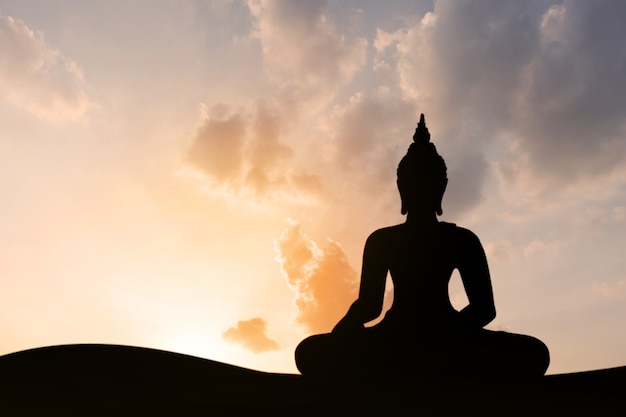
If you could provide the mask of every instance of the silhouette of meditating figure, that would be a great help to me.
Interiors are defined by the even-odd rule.
[[[441,203],[447,183],[446,166],[432,142],[422,114],[411,145],[397,168],[397,182],[402,204],[401,212],[408,215],[405,223],[377,230],[370,235],[365,245],[359,295],[345,316],[339,321],[330,334],[314,335],[301,342],[295,352],[297,367],[304,376],[333,376],[342,375],[359,377],[408,374],[417,375],[443,375],[476,378],[524,379],[542,376],[549,365],[549,353],[546,345],[534,337],[484,329],[496,315],[488,266],[482,244],[472,232],[451,223],[439,222],[436,216],[442,214]],[[448,284],[454,269],[459,271],[469,302],[461,311],[455,310],[449,301]],[[367,328],[363,326],[381,314],[388,270],[394,285],[393,305],[379,324]]]

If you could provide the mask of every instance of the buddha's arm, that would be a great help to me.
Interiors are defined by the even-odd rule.
[[[384,240],[379,232],[374,232],[368,239],[365,245],[361,277],[359,296],[357,300],[353,303],[347,313],[338,323],[333,330],[334,333],[348,332],[363,327],[364,324],[377,318],[380,314],[382,310],[386,278],[388,269],[386,261]]]
[[[469,304],[460,311],[461,320],[470,327],[481,328],[493,320],[496,315],[491,282],[487,261],[483,248],[478,238],[471,232],[467,230],[461,230],[462,235],[459,258],[458,268],[468,298]]]

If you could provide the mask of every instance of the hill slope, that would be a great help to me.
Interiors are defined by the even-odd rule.
[[[564,415],[626,415],[626,397],[623,393],[626,382],[626,367],[580,373],[549,376],[533,385],[453,381],[435,378],[407,380],[396,383],[379,381],[367,383],[348,379],[341,381],[309,381],[298,375],[265,373],[186,355],[146,348],[112,345],[62,345],[28,350],[0,357],[0,414],[11,416],[39,416],[43,415],[90,416],[110,415],[121,416],[165,415],[174,416],[219,415],[261,415],[282,416],[333,415],[400,415],[420,413],[424,415]]]

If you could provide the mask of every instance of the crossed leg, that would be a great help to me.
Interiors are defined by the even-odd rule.
[[[453,337],[436,340],[399,339],[390,337],[375,327],[347,336],[340,336],[332,334],[324,334],[312,336],[302,341],[298,346],[295,353],[297,367],[303,375],[320,377],[333,375],[362,376],[382,374],[421,373],[437,374],[492,379],[532,379],[544,375],[550,360],[548,349],[544,343],[534,337],[506,332],[481,329],[461,337]]]

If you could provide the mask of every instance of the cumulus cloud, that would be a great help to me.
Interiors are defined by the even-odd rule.
[[[257,196],[313,196],[325,191],[339,195],[352,190],[365,198],[392,192],[395,166],[408,147],[418,114],[425,111],[433,140],[448,165],[449,181],[443,211],[453,218],[481,203],[488,175],[495,172],[503,193],[511,192],[524,199],[559,190],[610,173],[626,158],[626,109],[625,90],[626,54],[621,46],[626,40],[626,28],[619,19],[625,6],[612,2],[584,2],[571,0],[552,2],[487,1],[436,1],[433,10],[418,19],[406,19],[404,27],[388,31],[377,28],[368,60],[368,41],[336,25],[324,0],[306,2],[251,0],[246,3],[251,16],[251,40],[259,42],[265,77],[272,92],[261,106],[232,112],[229,116],[209,116],[196,131],[190,159],[210,177],[237,193],[248,191]],[[241,126],[223,146],[213,133],[212,124],[220,122]],[[214,162],[203,150],[217,154],[221,148],[224,158]],[[298,167],[303,158],[312,161],[307,172]],[[360,76],[369,77],[367,87],[359,84]],[[305,137],[294,126],[308,131]]]
[[[266,322],[261,318],[257,317],[248,320],[238,321],[236,326],[228,329],[222,335],[223,340],[232,343],[236,343],[241,345],[245,348],[255,353],[260,353],[279,349],[278,343],[270,338],[266,335]]]
[[[438,0],[432,11],[415,24],[391,33],[379,30],[375,45],[379,54],[395,47],[395,61],[391,63],[396,70],[402,92],[417,102],[419,108],[427,108],[434,126],[446,126],[440,137],[454,149],[461,166],[473,163],[474,173],[464,178],[464,183],[479,191],[485,176],[485,166],[478,158],[485,143],[502,143],[509,152],[504,168],[507,182],[525,181],[526,189],[552,190],[555,186],[572,185],[582,178],[606,174],[623,162],[626,155],[625,131],[626,55],[623,45],[626,40],[626,27],[622,23],[626,10],[626,4],[606,1],[588,2],[575,0],[559,2],[471,1]]]
[[[248,0],[248,6],[253,18],[253,37],[259,40],[262,46],[263,56],[266,73],[271,80],[281,88],[280,94],[288,103],[315,108],[319,107],[329,102],[337,92],[337,88],[347,83],[365,63],[367,42],[364,38],[350,39],[337,29],[327,11],[326,0],[316,0],[297,2],[286,0]]]
[[[626,38],[626,29],[622,23],[622,18],[626,12],[626,3],[567,1],[562,4],[553,6],[541,16],[539,28],[539,46],[524,67],[517,94],[515,127],[524,138],[520,143],[520,151],[528,155],[530,168],[545,174],[557,175],[562,179],[604,173],[623,161],[626,150],[624,143],[626,102],[623,98],[626,91],[626,85],[623,81],[626,71],[626,55],[622,46]]]
[[[261,46],[266,77],[275,89],[274,94],[252,110],[237,110],[227,115],[215,113],[207,117],[196,131],[188,159],[217,183],[236,193],[249,191],[257,196],[274,198],[278,195],[330,197],[325,201],[358,201],[392,193],[389,200],[376,199],[383,208],[395,203],[395,168],[410,144],[419,112],[414,97],[405,94],[393,83],[398,77],[390,76],[391,66],[378,62],[377,75],[381,84],[373,91],[358,90],[349,94],[348,102],[332,101],[366,64],[366,40],[342,33],[335,25],[324,1],[305,2],[252,0],[247,3],[252,17],[252,38],[258,40]],[[480,202],[482,179],[488,166],[480,153],[474,152],[448,160],[451,178],[444,206],[445,213],[454,215]],[[400,32],[386,38],[379,29],[379,40],[375,47],[383,52],[403,38]],[[297,130],[286,127],[296,125],[311,127],[311,134],[303,139]],[[312,163],[309,172],[297,168],[303,157]],[[437,146],[445,140],[445,133],[435,132]],[[219,132],[216,125],[233,127],[229,132]],[[305,149],[310,153],[304,157],[298,153]]]
[[[21,20],[0,14],[0,91],[12,103],[46,120],[59,124],[80,119],[93,104],[86,92],[86,86],[82,71],[77,64],[67,58],[58,50],[48,45],[42,33],[33,31]]]
[[[351,303],[356,300],[358,283],[356,272],[349,264],[341,246],[336,242],[329,239],[322,249],[316,243],[303,233],[299,224],[292,221],[287,228],[275,242],[276,258],[281,265],[281,269],[288,283],[296,293],[297,322],[313,333],[329,332],[338,321],[347,311]]]
[[[273,108],[263,102],[259,102],[252,112],[242,109],[233,110],[224,105],[218,105],[208,111],[193,135],[191,144],[187,153],[187,162],[202,172],[218,186],[224,187],[236,194],[249,193],[259,198],[270,199],[306,199],[315,198],[324,193],[321,180],[318,176],[294,167],[291,160],[293,149],[281,140],[282,118]]]

